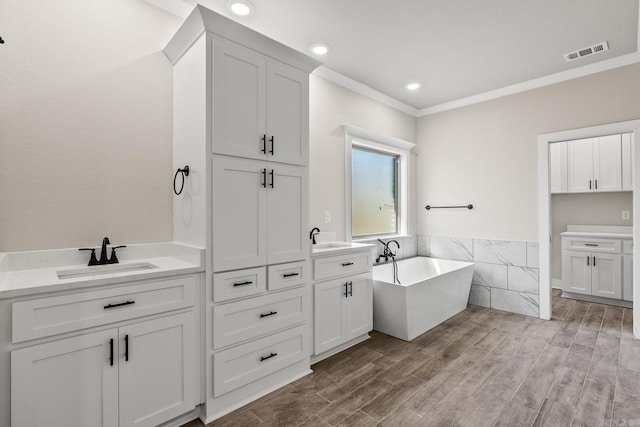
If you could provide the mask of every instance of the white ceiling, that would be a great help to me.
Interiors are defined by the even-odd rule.
[[[250,0],[255,9],[253,16],[242,18],[230,14],[226,8],[227,0],[200,0],[201,4],[287,45],[306,53],[312,44],[322,42],[331,46],[331,52],[321,59],[329,70],[356,81],[417,110],[426,109],[502,88],[635,53],[638,49],[638,0],[320,0]],[[568,63],[563,57],[565,53],[603,42],[609,42],[609,51]],[[186,16],[195,4],[196,0],[146,0],[175,14]],[[411,81],[421,82],[422,86],[418,91],[410,92],[404,86]]]

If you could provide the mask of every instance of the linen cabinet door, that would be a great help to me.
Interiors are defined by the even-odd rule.
[[[193,313],[184,313],[134,324],[120,329],[119,375],[120,383],[120,427],[139,426],[155,426],[189,411],[195,407],[195,358]]]
[[[30,427],[52,426],[81,427],[91,426],[118,427],[118,393],[117,328],[37,345],[13,351],[11,355],[11,414],[13,426]]]
[[[220,156],[213,156],[212,212],[213,232],[213,267],[216,272],[260,266],[266,264],[266,179],[268,178],[264,162]]]
[[[597,191],[622,191],[622,160],[621,135],[608,135],[610,136],[599,137],[594,139],[594,189]]]
[[[267,263],[272,264],[303,260],[308,256],[308,201],[306,168],[302,167],[269,163],[269,168],[267,190]]]
[[[213,153],[225,154],[258,159],[264,159],[266,138],[263,139],[266,129],[266,61],[265,57],[251,50],[231,42],[217,39],[213,44],[213,123]]]
[[[318,355],[343,343],[347,340],[346,335],[346,300],[347,290],[345,286],[346,281],[342,279],[314,284],[314,354]]]
[[[346,334],[347,339],[352,339],[367,333],[372,330],[373,322],[373,311],[372,290],[371,273],[346,278],[348,282],[347,286],[348,296],[346,299],[346,325],[347,329]]]
[[[593,177],[593,138],[568,141],[568,155],[567,153],[568,163],[567,169],[568,175],[568,192],[591,192],[594,186]]]
[[[271,61],[267,65],[267,160],[302,165],[306,165],[308,161],[308,122],[309,118],[308,79],[308,74],[284,64]]]
[[[618,299],[622,299],[622,270],[621,255],[603,254],[592,254],[593,263],[592,268],[592,290],[591,294],[595,296]]]
[[[562,270],[563,290],[569,292],[591,295],[591,266],[592,262],[590,253],[571,251],[563,251],[562,262]]]
[[[550,191],[552,194],[561,193],[567,193],[567,141],[562,142],[553,143],[549,145],[549,159],[550,181]]]

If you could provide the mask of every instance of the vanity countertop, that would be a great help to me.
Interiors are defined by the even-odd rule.
[[[568,225],[566,231],[559,234],[563,237],[574,237],[597,238],[608,238],[633,239],[633,226],[602,226],[580,225]]]
[[[131,245],[119,255],[120,263],[109,265],[124,269],[144,265],[148,267],[131,271],[105,271],[105,266],[87,267],[86,263],[81,263],[87,254],[79,255],[77,249],[67,249],[44,251],[0,253],[0,298],[10,298],[72,289],[77,290],[97,286],[119,284],[139,280],[149,280],[200,272],[205,270],[204,249],[173,243],[155,244]],[[64,273],[73,273],[65,278]],[[62,278],[57,277],[62,271]]]
[[[362,243],[352,242],[332,241],[327,242],[323,242],[312,246],[312,257],[346,254],[355,252],[359,252],[372,249],[375,245]]]

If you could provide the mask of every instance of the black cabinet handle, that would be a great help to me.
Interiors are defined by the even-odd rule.
[[[264,314],[260,314],[260,318],[268,317],[274,315],[278,313],[277,311],[271,311],[271,312]]]
[[[598,181],[596,178],[595,183],[595,188],[597,191],[598,185]]]
[[[592,180],[589,180],[589,188],[591,191],[592,187]]]
[[[593,265],[595,268],[596,264],[596,258],[597,257],[593,256]]]
[[[593,247],[597,247],[599,246],[598,244],[586,243],[585,242],[585,246]]]
[[[124,338],[125,346],[125,351],[124,355],[125,357],[125,361],[128,362],[129,358],[129,338],[127,333]]]
[[[262,179],[262,184],[263,188],[266,188],[267,186],[267,180],[266,173],[267,175],[267,170],[265,167],[262,172],[263,180]]]
[[[123,306],[136,304],[134,300],[129,300],[131,301],[122,302],[124,303],[109,304],[103,307],[106,310]]]
[[[110,366],[113,366],[114,364],[114,358],[113,360],[114,354],[114,340],[112,337],[110,340],[110,358],[109,356],[110,362]]]
[[[234,287],[239,286],[248,285],[254,283],[251,281],[244,281],[246,282],[242,282],[234,283],[233,285]]]
[[[353,296],[353,284],[352,282],[348,282],[349,286],[349,295],[352,296]]]
[[[282,276],[286,278],[288,277],[297,276],[300,274],[298,273],[287,273],[289,274],[285,274]]]
[[[586,263],[587,266],[591,265],[590,264],[590,258],[591,257],[587,256]]]
[[[269,174],[270,174],[271,179],[270,186],[272,188],[274,188],[274,170],[272,169]]]
[[[266,134],[262,134],[264,135],[261,137],[262,144],[262,148],[261,149],[262,153],[266,154]]]
[[[271,144],[270,153],[272,155],[274,155],[274,136],[271,136],[270,140]]]
[[[277,353],[271,353],[267,356],[264,356],[260,357],[260,362],[262,362],[278,355]]]
[[[353,262],[346,262],[348,263],[344,263],[340,264],[344,267],[347,266],[350,266],[354,264]]]
[[[347,297],[348,297],[348,282],[345,282],[344,285],[344,296]]]

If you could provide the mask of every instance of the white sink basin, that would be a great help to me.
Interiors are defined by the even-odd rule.
[[[57,275],[59,279],[64,279],[86,277],[118,273],[141,271],[158,268],[157,266],[147,262],[139,262],[141,263],[119,264],[110,264],[106,265],[92,266],[76,269],[58,270]]]
[[[353,243],[345,242],[326,242],[324,243],[318,243],[314,245],[313,244],[313,249],[323,249],[334,248],[347,247],[351,247]]]

